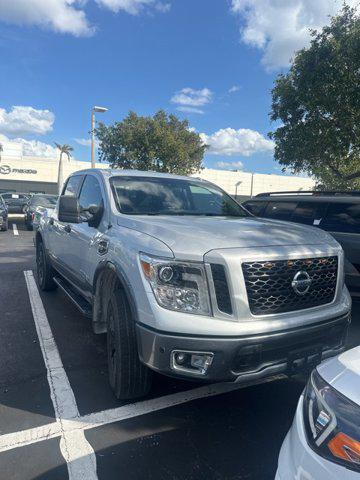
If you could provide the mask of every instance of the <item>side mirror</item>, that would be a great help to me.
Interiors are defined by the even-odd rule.
[[[77,197],[61,195],[59,200],[58,213],[58,217],[59,221],[66,223],[81,223],[80,213],[80,209]]]
[[[91,217],[87,219],[87,221],[89,226],[97,228],[99,225],[101,221],[103,214],[104,209],[103,206],[90,205],[87,211]]]

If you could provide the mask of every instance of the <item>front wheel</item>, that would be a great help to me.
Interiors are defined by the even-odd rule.
[[[116,286],[109,299],[106,310],[107,330],[107,343],[109,378],[110,384],[115,394],[116,398],[124,400],[133,399],[145,396],[149,391],[151,387],[152,375],[152,371],[140,362],[138,351],[135,327],[135,323],[128,300],[124,291],[120,286]]]
[[[36,255],[37,275],[38,283],[41,290],[46,291],[50,291],[56,289],[57,286],[53,279],[54,275],[54,271],[49,262],[46,253],[43,242],[41,240],[36,242]]]

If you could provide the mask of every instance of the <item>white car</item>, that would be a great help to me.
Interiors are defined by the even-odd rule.
[[[284,442],[280,453],[276,480],[360,480],[360,345],[336,357],[326,361],[315,369],[312,374],[307,386],[300,399],[293,424]]]

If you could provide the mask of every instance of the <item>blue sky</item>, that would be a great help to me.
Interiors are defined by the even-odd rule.
[[[268,118],[273,81],[278,73],[286,70],[293,51],[308,44],[308,27],[321,27],[342,5],[336,0],[196,0],[169,0],[165,2],[154,0],[2,0],[0,7],[0,141],[22,138],[29,152],[50,155],[53,141],[70,144],[75,148],[74,157],[89,161],[90,148],[78,143],[89,138],[91,106],[99,104],[108,107],[110,111],[97,117],[107,124],[121,119],[131,110],[143,115],[150,115],[161,109],[175,113],[181,118],[188,118],[192,127],[200,133],[210,146],[204,165],[216,168],[235,168],[264,173],[280,171],[273,159],[272,143],[266,137],[272,126]]]

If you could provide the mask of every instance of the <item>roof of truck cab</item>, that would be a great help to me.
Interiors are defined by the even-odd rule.
[[[96,172],[108,178],[117,176],[135,177],[158,178],[167,178],[172,179],[187,180],[191,179],[205,182],[205,180],[197,177],[193,177],[171,174],[167,173],[163,173],[151,171],[130,170],[120,169],[101,169],[97,168],[93,169],[89,168],[90,169],[80,170],[75,172],[71,175],[78,174],[87,174]]]

